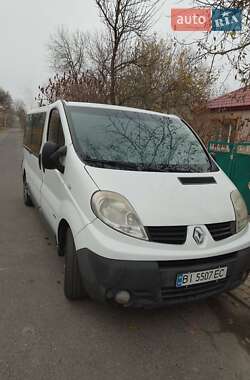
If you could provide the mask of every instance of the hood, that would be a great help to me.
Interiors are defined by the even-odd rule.
[[[235,216],[230,194],[235,188],[231,182],[222,171],[211,173],[173,173],[151,172],[128,171],[98,168],[86,165],[86,169],[100,190],[113,191],[121,194],[129,201],[136,211],[143,225],[148,226],[194,225],[225,222],[235,220]],[[202,178],[208,179],[207,177],[214,178],[215,183],[205,184],[190,184],[190,178]],[[188,184],[184,184],[179,180],[184,177]]]

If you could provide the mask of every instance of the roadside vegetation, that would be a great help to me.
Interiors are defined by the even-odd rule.
[[[211,39],[211,33],[205,33],[198,39],[193,41],[189,46],[195,48],[196,52],[196,62],[207,61],[210,65],[212,71],[217,62],[223,58],[227,65],[228,72],[233,71],[235,74],[235,78],[241,81],[244,86],[249,85],[250,79],[250,63],[249,59],[250,49],[250,0],[195,0],[194,2],[195,6],[210,7],[217,9],[224,8],[225,12],[230,8],[240,9],[242,13],[242,30],[235,32],[214,33]]]
[[[8,128],[13,127],[19,127],[23,128],[25,124],[26,120],[26,115],[25,106],[23,102],[21,101],[14,101],[11,96],[8,92],[1,88],[0,89],[0,129]]]
[[[193,125],[205,140],[207,131],[205,120],[201,116],[206,107],[207,101],[213,94],[217,73],[201,62],[194,64],[195,57],[195,50],[180,46],[170,38],[163,39],[151,31],[156,19],[158,10],[164,2],[148,0],[139,2],[135,0],[95,0],[98,12],[102,21],[102,28],[93,34],[79,30],[71,32],[64,27],[59,27],[51,37],[48,46],[49,64],[53,74],[46,85],[40,86],[37,100],[40,106],[61,99],[79,101],[105,103],[129,106],[163,112],[174,113],[180,115]]]
[[[186,45],[170,37],[163,39],[151,31],[159,10],[166,2],[159,0],[144,0],[139,2],[135,0],[94,0],[102,23],[102,28],[94,33],[84,30],[69,31],[66,27],[61,26],[52,35],[48,44],[49,65],[53,73],[47,84],[41,85],[36,99],[40,106],[53,102],[59,99],[89,102],[94,102],[128,106],[176,114],[186,119],[206,142],[213,136],[214,129],[207,117],[207,101],[218,94],[216,86],[219,74],[215,67],[215,62],[223,56],[227,57],[229,63],[228,70],[234,70],[243,83],[248,83],[249,72],[248,51],[250,45],[249,28],[244,27],[249,21],[249,10],[250,1],[244,0],[227,1],[221,0],[206,1],[200,0],[194,1],[194,6],[237,7],[243,9],[243,31],[238,33],[220,33],[212,38],[210,34],[204,33],[200,39]]]

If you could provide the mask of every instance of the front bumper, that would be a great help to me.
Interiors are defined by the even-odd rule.
[[[172,261],[130,261],[110,259],[100,256],[87,249],[82,249],[77,252],[80,271],[85,288],[91,297],[100,301],[113,301],[118,291],[125,290],[131,294],[131,300],[127,306],[142,307],[150,307],[181,303],[203,299],[237,287],[243,282],[250,270],[250,248],[242,250],[221,256],[199,259]],[[193,272],[218,268],[219,267],[228,266],[227,278],[222,280],[190,286],[185,288],[176,288],[176,280],[177,274],[182,273]]]
[[[250,224],[241,232],[221,241],[215,241],[210,234],[208,230],[203,244],[197,245],[193,237],[194,229],[197,225],[192,225],[188,226],[187,240],[185,244],[164,244],[151,241],[142,240],[131,237],[121,233],[111,228],[97,218],[95,221],[89,224],[74,237],[76,247],[77,251],[86,248],[106,258],[119,260],[136,261],[165,261],[199,259],[202,257],[214,257],[228,254],[246,249],[250,246]],[[206,230],[206,226],[202,225],[202,228]]]

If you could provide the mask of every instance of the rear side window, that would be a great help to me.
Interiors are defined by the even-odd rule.
[[[46,117],[46,113],[42,112],[42,113],[33,114],[29,114],[27,124],[25,129],[24,140],[24,145],[33,153],[37,155],[39,154],[41,146],[44,127]]]
[[[26,124],[24,132],[24,146],[30,149],[31,145],[31,115],[28,115]]]
[[[48,136],[47,140],[50,142],[52,142],[60,146],[64,146],[65,144],[65,140],[62,125],[60,115],[58,110],[57,109],[53,109],[51,112],[49,121],[48,132]]]
[[[31,146],[32,153],[33,151],[35,154],[39,154],[41,146],[42,140],[43,131],[45,122],[46,114],[44,113],[40,113],[31,115],[32,117],[32,122],[31,120],[32,126]]]

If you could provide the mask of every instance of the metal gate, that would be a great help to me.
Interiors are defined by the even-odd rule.
[[[237,187],[243,196],[246,202],[248,209],[250,215],[250,142],[233,144],[219,141],[211,141],[209,144],[209,152],[215,154],[216,161],[225,173],[227,174]]]

